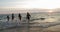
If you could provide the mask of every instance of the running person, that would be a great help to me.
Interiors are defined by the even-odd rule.
[[[12,20],[14,20],[14,14],[12,14]]]
[[[7,18],[8,22],[10,18],[8,15]]]
[[[27,12],[26,18],[28,19],[26,20],[30,20],[31,15]]]
[[[21,20],[21,16],[22,17],[20,13],[19,12],[18,18],[19,16],[19,20]]]

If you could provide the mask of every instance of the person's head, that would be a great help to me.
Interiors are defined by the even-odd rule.
[[[14,15],[14,13],[11,14]]]
[[[29,14],[29,12],[26,13]]]

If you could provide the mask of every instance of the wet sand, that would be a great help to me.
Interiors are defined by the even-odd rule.
[[[60,25],[58,25],[54,26],[45,28],[43,28],[39,26],[31,26],[27,27],[29,26],[24,26],[16,27],[12,28],[14,27],[11,28],[0,30],[0,32],[60,32]]]
[[[43,28],[39,27],[40,26],[37,26],[33,27],[27,27],[29,28],[25,27],[20,27],[8,29],[1,30],[0,32],[42,32]]]
[[[60,32],[60,25],[57,25],[55,26],[44,29],[44,32]]]
[[[38,26],[32,26],[27,28],[26,26],[24,27],[17,27],[9,29],[0,30],[0,32],[60,32],[60,25],[55,25],[57,26],[54,26],[46,28],[42,28]]]

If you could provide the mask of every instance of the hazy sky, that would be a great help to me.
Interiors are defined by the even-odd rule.
[[[46,8],[50,9],[55,8],[60,8],[60,0],[0,0],[0,7],[8,7],[21,8]]]
[[[60,8],[60,0],[0,0],[0,11],[1,13],[4,12],[6,13],[8,11],[5,12],[4,10],[2,11],[1,7],[2,8],[25,8],[29,9],[34,8],[38,8],[49,9]],[[12,11],[15,12],[17,11]],[[22,12],[23,12],[23,11],[22,10]]]

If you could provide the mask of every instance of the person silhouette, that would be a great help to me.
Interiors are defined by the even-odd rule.
[[[7,17],[7,21],[9,21],[10,17],[8,15]]]
[[[30,18],[31,16],[29,12],[28,11],[26,16],[27,22],[27,32],[29,32],[29,31],[30,23],[29,25],[30,21]]]
[[[27,20],[30,20],[31,15],[30,15],[28,11],[26,16]]]
[[[21,17],[22,17],[20,13],[19,13],[18,17],[21,22]]]
[[[12,12],[12,20],[14,20],[14,14]]]

